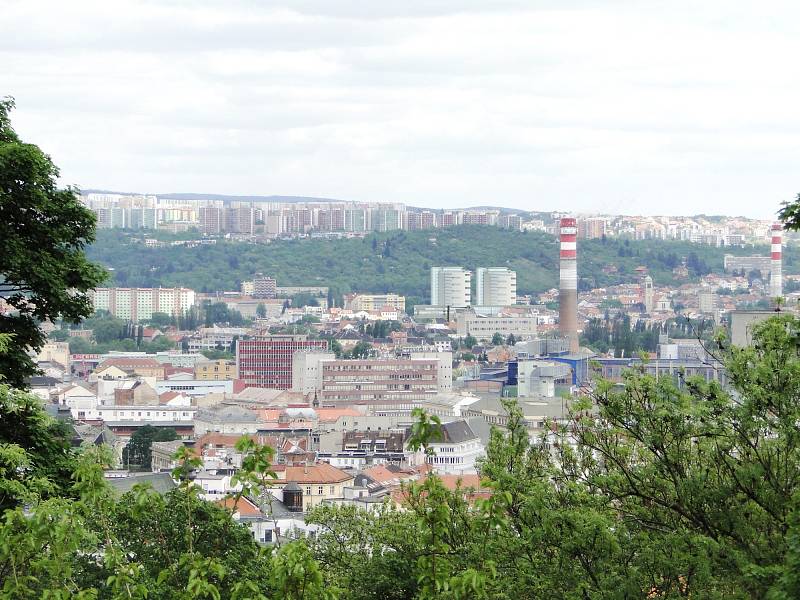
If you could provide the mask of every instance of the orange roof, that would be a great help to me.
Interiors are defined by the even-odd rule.
[[[180,393],[173,391],[168,391],[159,395],[159,403],[165,404],[181,395]]]
[[[258,507],[245,497],[241,497],[237,504],[234,497],[230,497],[217,501],[214,503],[222,507],[233,511],[241,516],[248,517],[259,517],[263,514]]]
[[[344,416],[363,416],[363,413],[353,408],[342,408],[329,407],[325,408],[319,408],[315,409],[318,416],[318,420],[322,422],[334,422]]]
[[[284,409],[278,408],[273,408],[271,409],[258,409],[254,411],[258,416],[261,421],[277,421]]]
[[[444,474],[438,476],[444,487],[451,491],[462,490],[467,501],[471,503],[478,499],[485,499],[490,497],[492,493],[491,489],[482,486],[480,476],[476,474],[458,475]],[[392,492],[392,498],[395,503],[400,504],[404,504],[408,498],[408,491],[405,489],[400,489]],[[422,484],[428,476],[422,476],[417,483]]]
[[[352,475],[329,464],[320,462],[312,465],[294,466],[287,465],[285,480],[287,482],[296,482],[299,484],[319,484],[339,483],[355,479]]]
[[[378,483],[385,485],[396,485],[405,480],[415,479],[416,475],[413,471],[407,470],[392,471],[384,465],[376,465],[363,471],[362,473]]]

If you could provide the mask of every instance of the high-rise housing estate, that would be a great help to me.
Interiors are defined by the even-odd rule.
[[[509,215],[501,215],[498,220],[498,225],[502,228],[508,229],[516,231],[522,231],[522,226],[523,220],[521,216],[516,214]]]
[[[224,216],[224,208],[213,206],[203,206],[199,208],[199,228],[202,233],[213,235],[223,233],[225,229]]]
[[[371,223],[373,231],[383,232],[396,230],[405,228],[406,209],[401,205],[381,205],[376,208],[373,208],[371,212]]]
[[[294,354],[299,351],[328,351],[328,344],[327,340],[313,340],[304,335],[274,335],[248,340],[240,340],[236,347],[236,365],[238,376],[247,386],[254,387],[280,389],[290,389],[292,385],[292,378]]]
[[[560,274],[559,297],[559,326],[560,332],[569,342],[570,352],[575,353],[579,351],[579,341],[577,327],[577,262],[576,243],[577,231],[575,218],[560,218]]]
[[[496,225],[500,211],[493,210],[491,211],[468,211],[463,214],[463,224],[474,225]]]
[[[406,226],[408,230],[416,230],[431,229],[436,227],[436,214],[430,211],[424,211],[420,212],[409,212],[406,216]]]
[[[431,305],[438,306],[465,307],[471,305],[471,272],[459,267],[431,267]]]
[[[606,219],[597,217],[590,217],[578,221],[578,236],[583,239],[595,239],[602,238],[606,233],[606,229],[607,223]]]
[[[229,232],[251,234],[255,232],[256,209],[250,204],[232,207],[210,206],[201,206],[198,210],[199,228],[202,233],[211,235]]]
[[[153,313],[165,313],[173,317],[182,316],[195,305],[195,290],[184,288],[98,288],[90,292],[95,311],[104,310],[117,318],[134,321],[140,321],[152,318]]]
[[[772,298],[778,298],[782,296],[782,227],[781,223],[774,223],[771,228],[772,237],[771,240],[771,264],[770,287],[770,294]]]
[[[504,267],[492,267],[490,268],[477,268],[476,273],[476,298],[475,305],[480,306],[509,306],[516,303],[517,285],[516,272]]]

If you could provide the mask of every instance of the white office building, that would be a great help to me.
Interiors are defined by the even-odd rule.
[[[431,267],[431,305],[438,306],[464,307],[471,305],[471,272],[459,267]]]
[[[504,267],[493,267],[489,268],[477,268],[476,273],[476,306],[509,306],[516,303],[517,287],[517,281],[516,272]]]

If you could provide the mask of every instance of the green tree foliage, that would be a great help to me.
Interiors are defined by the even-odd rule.
[[[784,202],[780,211],[779,212],[779,219],[784,222],[785,229],[796,231],[800,230],[800,193],[798,193],[794,201],[790,202]]]
[[[200,462],[187,447],[179,451],[178,489],[162,497],[142,488],[116,499],[106,486],[101,469],[109,457],[101,448],[65,455],[72,466],[72,484],[57,493],[30,495],[22,512],[19,482],[33,472],[18,469],[37,446],[25,439],[10,443],[6,429],[0,439],[0,490],[13,500],[0,521],[0,589],[7,598],[204,598],[481,599],[552,598],[566,600],[618,598],[688,598],[789,600],[800,591],[800,429],[800,318],[782,314],[754,327],[752,347],[725,349],[724,360],[734,394],[714,382],[688,378],[679,389],[669,377],[657,380],[638,369],[626,373],[623,386],[598,381],[591,396],[574,402],[572,418],[532,440],[521,411],[512,400],[505,401],[506,429],[493,429],[481,470],[479,489],[432,474],[403,487],[404,511],[385,506],[369,514],[351,507],[321,506],[307,517],[321,528],[315,540],[295,540],[272,549],[259,548],[245,528],[233,522],[226,510],[201,500],[189,474]],[[244,486],[240,496],[261,497],[274,478],[274,451],[245,438],[236,444],[244,459],[236,480]],[[439,419],[418,410],[407,440],[410,449],[429,456],[442,431]],[[16,426],[35,430],[43,421],[41,407],[32,403]]]
[[[400,331],[402,327],[401,323],[397,321],[386,321],[378,320],[373,323],[365,325],[363,331],[364,334],[377,338],[386,338],[391,332]]]
[[[176,326],[177,323],[175,318],[166,313],[160,312],[154,312],[148,322],[152,326],[162,329],[171,326]]]
[[[752,348],[729,350],[725,362],[736,392],[735,399],[715,382],[689,379],[684,389],[634,370],[626,375],[624,388],[598,381],[592,413],[588,402],[575,404],[575,420],[541,440],[530,440],[520,409],[509,401],[507,431],[494,430],[481,471],[491,496],[469,499],[444,489],[434,476],[409,489],[409,510],[400,522],[391,512],[368,517],[329,507],[311,517],[324,526],[314,550],[332,580],[350,585],[348,598],[375,597],[371,583],[357,585],[351,578],[382,563],[383,553],[372,551],[378,531],[399,531],[378,542],[401,565],[413,565],[410,573],[387,567],[403,590],[412,582],[417,587],[405,597],[428,598],[682,598],[795,598],[798,590],[800,437],[796,425],[800,415],[799,319],[784,315],[755,328]],[[420,420],[409,441],[418,445],[436,430],[435,424]]]
[[[309,306],[315,307],[320,305],[319,301],[320,297],[316,295],[304,292],[304,293],[295,294],[290,298],[290,302],[292,307],[299,308]]]
[[[26,502],[68,494],[74,459],[71,449],[71,430],[67,425],[52,418],[42,410],[40,400],[35,396],[0,383],[0,512]]]
[[[202,350],[200,353],[210,360],[231,360],[235,359],[235,354],[227,351],[219,350]]]
[[[110,317],[101,317],[87,322],[86,326],[92,329],[94,339],[98,344],[102,344],[128,337],[127,322],[121,319]]]
[[[136,465],[145,470],[150,470],[152,459],[152,442],[171,441],[178,439],[175,429],[169,428],[154,427],[149,424],[137,429],[132,435],[128,443],[123,450],[123,464],[127,465]]]
[[[126,273],[126,285],[151,286],[187,286],[202,292],[237,288],[242,280],[250,279],[258,272],[270,272],[283,285],[327,285],[340,306],[342,294],[359,291],[376,293],[397,292],[406,296],[407,307],[429,302],[431,265],[459,266],[471,269],[487,265],[503,265],[517,271],[519,294],[540,293],[558,285],[558,244],[555,237],[539,232],[516,232],[489,226],[467,225],[432,231],[396,232],[373,234],[363,239],[315,239],[279,240],[266,246],[219,239],[216,245],[151,248],[132,242],[132,234],[114,230],[100,230],[97,241],[89,250],[91,257],[114,269],[118,278],[121,271]],[[694,252],[698,268],[691,273],[692,279],[708,268],[722,273],[724,254],[748,255],[768,252],[768,248],[715,247],[676,241],[607,239],[605,243],[600,240],[582,240],[579,244],[578,270],[582,288],[638,281],[635,267],[646,266],[656,285],[675,285],[679,282],[671,272]],[[798,250],[788,246],[783,253],[786,273],[796,273]],[[381,256],[385,240],[390,240],[390,257]],[[239,257],[237,268],[231,268],[228,258]]]
[[[36,146],[22,142],[11,126],[9,114],[14,105],[11,99],[0,99],[0,295],[16,310],[12,313],[0,315],[0,333],[13,333],[16,341],[11,349],[0,356],[0,372],[10,384],[21,388],[26,378],[37,371],[28,349],[40,349],[46,338],[38,323],[60,319],[76,321],[91,314],[92,308],[87,292],[104,279],[104,270],[88,261],[84,253],[85,247],[94,240],[95,220],[93,213],[81,204],[73,188],[61,189],[57,187],[58,170],[49,157]]]
[[[364,359],[369,357],[371,353],[373,348],[371,344],[363,341],[359,341],[348,351],[343,354],[344,358]]]
[[[64,329],[58,329],[53,331],[48,334],[48,338],[53,341],[63,342],[69,340],[69,334],[68,330]]]
[[[245,325],[246,321],[238,310],[230,310],[224,302],[215,302],[205,301],[202,307],[202,311],[204,315],[205,326],[210,327],[216,324],[223,325],[227,325],[236,327]]]
[[[648,352],[653,352],[657,350],[660,335],[662,331],[661,326],[648,326],[641,320],[632,328],[630,322],[630,317],[626,314],[620,314],[611,319],[591,319],[584,330],[581,339],[582,343],[601,353],[613,351],[614,356],[618,358],[622,357],[629,358],[634,356],[641,351]],[[694,330],[688,328],[679,331],[674,328],[668,330],[676,337],[694,337]]]
[[[497,332],[495,332],[492,337],[491,344],[494,346],[499,346],[504,344],[505,340],[501,333]]]

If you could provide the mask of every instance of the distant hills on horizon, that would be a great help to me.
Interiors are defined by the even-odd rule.
[[[205,200],[218,201],[250,201],[254,202],[313,203],[336,203],[345,202],[386,203],[391,204],[391,202],[371,201],[357,201],[333,198],[285,195],[244,195],[189,193],[161,193],[118,191],[89,188],[81,189],[81,193],[90,193],[132,195],[152,195],[162,198],[189,201],[189,202]],[[498,210],[504,213],[519,213],[531,215],[542,215],[554,212],[571,212],[560,210],[530,210],[488,205],[481,205],[460,207],[438,208],[422,207],[407,203],[403,203],[409,208],[417,210],[445,211],[458,210]],[[678,215],[685,218],[701,218],[711,221],[719,221],[726,218],[731,219],[739,218],[753,221],[764,220],[740,215],[708,215],[700,213],[693,215]],[[667,215],[635,215],[591,213],[578,210],[577,214],[592,214],[600,216],[669,216]]]

